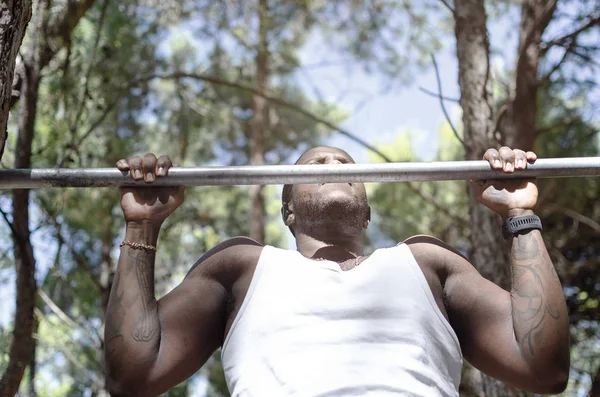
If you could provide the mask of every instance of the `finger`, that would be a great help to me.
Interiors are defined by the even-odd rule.
[[[156,168],[156,175],[159,176],[164,176],[168,175],[168,171],[172,166],[172,162],[168,155],[162,155],[158,158]]]
[[[157,161],[157,159],[155,155],[151,153],[147,153],[143,159],[143,165],[144,181],[147,183],[153,182],[155,179],[155,172]]]
[[[493,169],[501,169],[502,167],[502,161],[500,160],[500,156],[498,151],[496,149],[490,148],[485,153],[483,157],[483,159],[488,161]]]
[[[138,156],[130,156],[127,160],[128,163],[130,168],[130,174],[133,179],[137,181],[143,179],[142,168],[142,158]]]
[[[534,163],[537,159],[537,154],[531,151],[528,151],[526,154],[528,162]]]
[[[523,151],[518,149],[513,150],[513,151],[515,158],[515,169],[518,170],[522,170],[526,168],[527,164],[527,156],[526,152]]]
[[[502,146],[499,151],[500,157],[503,163],[503,168],[504,172],[511,173],[514,171],[514,167],[515,157],[513,150],[505,146]]]
[[[116,166],[120,171],[129,171],[130,169],[128,162],[124,159],[121,159],[117,161]]]

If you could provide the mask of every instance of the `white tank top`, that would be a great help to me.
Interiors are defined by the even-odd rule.
[[[222,350],[222,361],[228,386],[232,396],[272,397],[285,396],[317,397],[352,396],[458,396],[462,359],[459,342],[453,330],[437,306],[423,273],[407,245],[401,244],[391,248],[377,250],[357,267],[343,272],[335,262],[309,260],[296,251],[264,246],[246,296],[226,338]]]

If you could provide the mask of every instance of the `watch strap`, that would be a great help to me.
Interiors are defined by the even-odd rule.
[[[543,230],[541,220],[538,216],[534,215],[526,215],[520,216],[510,217],[504,221],[502,228],[502,233],[504,238],[507,239],[512,236],[520,232],[534,229]]]

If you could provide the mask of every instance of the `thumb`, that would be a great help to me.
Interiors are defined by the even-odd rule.
[[[481,198],[484,190],[486,186],[487,181],[483,180],[469,180],[469,184],[472,190],[475,199],[479,201]]]
[[[176,196],[179,204],[177,205],[180,205],[184,200],[185,186],[178,186],[176,192]]]

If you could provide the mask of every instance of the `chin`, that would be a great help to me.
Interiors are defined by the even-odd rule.
[[[297,215],[308,228],[321,232],[335,233],[343,235],[355,235],[361,233],[364,222],[368,215],[368,204],[359,200],[356,196],[339,193],[331,193],[331,195],[324,195],[318,200],[303,208]]]

